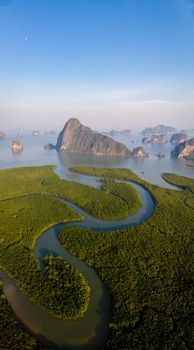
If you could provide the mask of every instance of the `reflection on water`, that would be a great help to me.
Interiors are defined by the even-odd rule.
[[[79,174],[73,174],[67,171],[69,167],[74,165],[97,166],[101,167],[124,168],[131,169],[132,171],[145,180],[154,184],[157,184],[163,187],[172,188],[174,187],[167,183],[161,178],[162,173],[167,172],[172,172],[183,176],[194,177],[194,167],[188,166],[187,162],[176,159],[172,159],[168,157],[162,159],[158,159],[158,157],[151,157],[143,159],[123,158],[116,158],[118,157],[111,158],[101,157],[97,157],[59,153],[57,161],[58,161],[58,168],[56,171],[60,176],[69,180],[75,181],[79,181]]]

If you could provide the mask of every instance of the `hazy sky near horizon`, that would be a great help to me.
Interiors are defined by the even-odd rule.
[[[172,125],[178,128],[194,128],[194,1],[176,0],[30,0],[0,0],[0,130],[6,131],[38,129],[42,130],[61,129],[68,118],[73,116],[79,118],[82,123],[98,130],[130,128],[140,128],[161,123]]]

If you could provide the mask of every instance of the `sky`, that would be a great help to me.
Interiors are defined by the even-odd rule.
[[[194,128],[194,1],[177,0],[28,0],[0,0],[0,130],[7,132],[33,129],[46,130],[60,130],[70,117],[76,117],[84,124],[96,130],[123,129],[127,128],[138,129],[163,123],[180,128]]]

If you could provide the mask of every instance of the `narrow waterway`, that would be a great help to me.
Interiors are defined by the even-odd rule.
[[[64,202],[70,207],[76,211],[83,217],[83,221],[79,222],[58,224],[45,231],[37,241],[34,251],[35,255],[39,262],[41,267],[43,258],[46,254],[51,253],[56,256],[58,255],[64,258],[64,260],[73,265],[86,277],[91,289],[91,295],[88,309],[83,318],[73,321],[67,320],[63,321],[49,315],[31,302],[28,299],[19,289],[11,279],[5,272],[1,271],[0,276],[4,283],[3,291],[15,313],[20,320],[30,331],[36,335],[43,344],[50,345],[57,349],[61,349],[76,350],[80,349],[88,350],[99,349],[104,343],[108,336],[108,327],[111,307],[109,293],[99,278],[95,270],[90,267],[76,257],[71,255],[59,242],[58,237],[60,230],[67,225],[77,227],[86,227],[99,232],[102,231],[114,231],[120,229],[139,225],[147,220],[153,212],[154,208],[154,201],[148,191],[139,185],[129,182],[138,192],[141,202],[141,207],[136,213],[121,220],[106,221],[96,219],[86,213],[75,205],[65,200]],[[90,179],[90,185],[99,186],[95,178]],[[83,177],[83,182],[88,180]]]

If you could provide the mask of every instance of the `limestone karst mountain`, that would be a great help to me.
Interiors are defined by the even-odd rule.
[[[141,133],[143,135],[160,134],[171,134],[176,132],[176,129],[174,127],[170,126],[168,126],[160,124],[161,125],[156,125],[158,126],[143,129]]]
[[[140,146],[135,148],[134,148],[132,152],[132,157],[137,158],[143,158],[148,157],[148,153],[144,151],[146,150],[142,149],[144,148]]]
[[[192,139],[189,139],[184,142],[180,143],[172,150],[171,155],[172,157],[181,158],[189,157],[194,158],[194,138],[190,138]]]
[[[170,141],[172,144],[178,144],[184,142],[188,139],[188,137],[186,133],[176,133],[172,135]]]
[[[60,133],[57,140],[56,149],[60,151],[68,152],[72,153],[89,154],[105,156],[118,156],[129,157],[131,156],[131,152],[125,145],[97,132],[92,131],[89,127],[82,125],[79,120],[75,118],[70,118],[66,123],[63,129]]]

